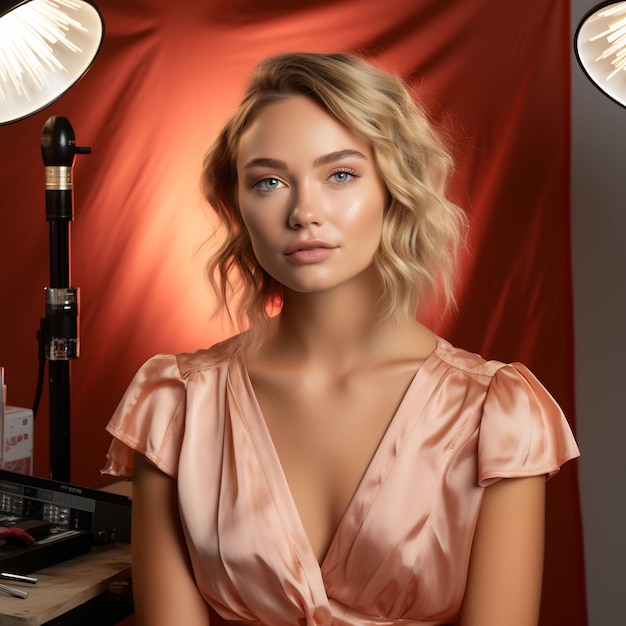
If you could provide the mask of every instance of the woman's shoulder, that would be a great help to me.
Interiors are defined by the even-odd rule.
[[[158,355],[152,358],[164,358],[175,362],[181,378],[186,379],[195,372],[205,372],[212,369],[217,371],[223,369],[227,369],[230,364],[237,359],[238,355],[237,347],[238,343],[238,336],[233,336],[218,342],[206,348],[202,348],[192,352],[183,352],[172,355]]]
[[[557,402],[534,374],[523,363],[488,360],[477,354],[453,346],[445,340],[439,340],[436,351],[442,367],[441,380],[446,383],[453,382],[447,388],[451,390],[452,401],[464,404],[473,400],[480,409],[476,414],[479,418],[478,461],[480,486],[486,486],[499,478],[555,474],[563,463],[578,456],[579,452],[567,421]]]
[[[444,365],[456,371],[460,374],[469,378],[487,382],[494,377],[499,370],[510,365],[502,361],[496,360],[488,360],[484,358],[479,354],[453,345],[448,341],[438,336],[435,354]]]
[[[533,393],[548,393],[540,381],[527,366],[520,362],[515,361],[509,362],[492,359],[485,359],[480,354],[456,347],[444,339],[438,338],[437,346],[435,352],[445,369],[449,369],[470,380],[488,387],[492,393],[502,389],[506,393],[510,393],[511,388],[516,387],[520,389],[532,390]]]

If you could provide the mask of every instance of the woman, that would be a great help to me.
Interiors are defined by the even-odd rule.
[[[138,624],[193,626],[220,623],[302,625],[462,624],[466,626],[530,626],[537,623],[542,571],[545,479],[579,452],[558,405],[524,366],[489,362],[450,345],[414,320],[420,304],[435,292],[451,304],[454,260],[465,231],[465,216],[444,196],[451,159],[400,80],[346,55],[287,54],[269,59],[256,69],[244,100],[206,155],[203,178],[206,195],[227,229],[224,242],[209,265],[210,277],[225,307],[236,297],[236,316],[250,329],[212,348],[191,354],[155,356],[140,369],[107,429],[114,435],[106,472],[133,475],[133,574]]]

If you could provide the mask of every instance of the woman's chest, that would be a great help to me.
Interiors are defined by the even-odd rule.
[[[306,612],[337,603],[352,612],[396,618],[431,619],[433,615],[457,616],[462,601],[474,525],[483,491],[477,485],[476,459],[478,431],[476,402],[464,401],[457,406],[442,405],[433,377],[415,377],[393,414],[378,422],[378,431],[357,426],[357,418],[380,413],[367,411],[374,403],[371,395],[350,412],[347,399],[336,413],[310,395],[310,409],[285,394],[282,415],[300,412],[307,419],[291,432],[272,429],[243,370],[233,370],[220,395],[219,410],[204,411],[210,403],[202,388],[190,384],[178,479],[181,514],[196,578],[205,597],[215,606],[233,607],[236,617],[275,624],[298,623]],[[302,519],[321,520],[317,545],[312,522],[307,529]],[[355,444],[367,432],[369,447]],[[297,497],[310,508],[298,510]],[[355,462],[345,460],[356,451]],[[327,428],[317,428],[327,418]],[[332,430],[330,424],[346,427]]]
[[[254,384],[256,398],[292,498],[311,546],[319,562],[323,560],[342,517],[354,496],[376,453],[414,375],[410,370],[403,374],[382,381],[366,377],[336,382],[332,384],[303,380],[262,380]]]
[[[248,619],[276,610],[296,624],[307,606],[326,606],[330,599],[360,613],[410,619],[444,614],[454,616],[462,601],[474,523],[482,492],[476,486],[476,434],[452,450],[438,427],[417,428],[420,416],[413,417],[401,411],[389,426],[342,514],[332,519],[327,508],[316,518],[315,506],[328,507],[328,494],[350,491],[337,470],[310,461],[296,464],[326,476],[323,482],[295,468],[291,477],[302,482],[290,485],[265,426],[251,417],[240,397],[230,405],[220,431],[214,431],[211,446],[202,435],[202,428],[193,429],[181,452],[179,483],[181,510],[194,569],[207,599],[236,608],[237,616]],[[311,441],[293,456],[327,454],[327,448]],[[305,508],[298,509],[296,498],[300,492]],[[320,520],[320,534],[316,536],[315,520]]]

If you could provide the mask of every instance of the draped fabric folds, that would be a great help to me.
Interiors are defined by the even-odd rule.
[[[437,333],[488,358],[525,362],[557,399],[574,425],[572,319],[569,253],[569,5],[565,0],[512,3],[499,0],[354,0],[257,3],[252,0],[190,0],[184,4],[110,0],[99,3],[106,23],[105,42],[91,70],[68,94],[36,116],[0,128],[0,212],[0,245],[3,321],[0,330],[0,362],[6,369],[10,405],[31,406],[37,368],[36,330],[45,307],[42,288],[48,285],[48,226],[45,220],[44,177],[38,142],[44,122],[53,114],[69,118],[79,145],[92,146],[92,155],[78,157],[74,169],[75,219],[72,225],[72,284],[81,289],[81,356],[72,366],[72,482],[93,485],[111,437],[103,429],[137,368],[153,353],[188,351],[213,343],[228,334],[228,326],[210,319],[213,303],[204,278],[205,242],[215,223],[200,198],[198,182],[203,153],[217,129],[237,103],[251,68],[266,55],[291,50],[356,52],[405,77],[449,142],[457,164],[451,187],[455,201],[466,209],[472,221],[471,251],[463,260],[459,291],[459,313],[443,319],[428,311],[424,321]],[[549,486],[546,570],[542,625],[582,626],[587,624],[576,466],[571,462]],[[35,431],[35,472],[47,475],[48,424],[45,392]]]

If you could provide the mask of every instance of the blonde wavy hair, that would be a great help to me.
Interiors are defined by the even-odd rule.
[[[419,305],[432,295],[440,295],[446,307],[454,304],[453,288],[457,254],[466,234],[466,215],[445,195],[453,161],[443,142],[434,131],[425,113],[416,103],[401,78],[377,69],[357,57],[340,54],[289,53],[268,58],[256,67],[240,106],[215,139],[204,159],[202,181],[204,195],[216,212],[227,233],[207,266],[208,277],[218,297],[218,310],[226,310],[231,321],[233,311],[240,326],[264,324],[281,303],[282,287],[257,262],[238,205],[236,160],[240,137],[263,106],[299,95],[305,95],[322,105],[328,113],[351,131],[369,141],[379,170],[389,192],[383,220],[382,238],[374,261],[381,278],[380,310],[383,318],[415,318]]]

